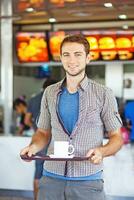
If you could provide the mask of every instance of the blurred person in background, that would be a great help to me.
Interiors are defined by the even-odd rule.
[[[41,91],[30,99],[28,104],[27,111],[25,117],[25,124],[29,127],[33,128],[36,132],[37,126],[37,122],[39,117],[40,111],[41,100],[44,92],[45,88],[50,85],[56,83],[56,81],[50,78],[47,78],[44,82]],[[36,160],[35,162],[35,166],[34,183],[34,200],[37,200],[37,197],[39,185],[39,180],[42,176],[43,168],[44,161],[42,160]],[[45,149],[38,153],[39,155],[44,154],[42,155],[46,154],[47,150]]]
[[[17,130],[16,134],[20,136],[32,136],[33,134],[33,128],[32,130],[30,126],[25,124],[25,117],[27,110],[27,104],[24,98],[22,97],[18,97],[20,98],[16,98],[13,103],[13,108],[16,112],[18,116],[17,117],[16,122],[17,120]]]
[[[132,101],[127,101],[124,107],[124,115],[127,129],[130,131],[130,140],[131,144],[134,144],[134,100]]]
[[[104,86],[88,78],[85,72],[86,66],[90,61],[89,50],[89,43],[83,35],[69,35],[63,39],[60,49],[61,62],[66,73],[66,77],[61,81],[46,88],[42,98],[41,107],[41,111],[38,123],[38,128],[32,139],[31,143],[20,152],[21,156],[26,154],[30,157],[35,154],[48,145],[48,155],[54,153],[54,141],[67,141],[74,146],[75,152],[75,156],[88,158],[87,160],[79,161],[70,160],[62,161],[45,161],[43,171],[43,175],[40,181],[38,200],[105,200],[105,195],[103,187],[103,158],[107,156],[114,155],[121,147],[123,143],[120,131],[122,124],[119,114],[116,101],[112,91]],[[109,138],[107,143],[103,145],[104,129],[107,133]]]

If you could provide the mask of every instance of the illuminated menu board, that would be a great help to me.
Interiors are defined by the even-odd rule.
[[[134,60],[134,32],[132,31],[97,31],[99,30],[92,31],[88,31],[84,30],[86,31],[65,31],[53,32],[49,32],[49,39],[50,40],[46,41],[46,36],[44,32],[20,32],[16,34],[16,47],[17,57],[20,63],[31,62],[48,62],[50,57],[48,56],[50,55],[53,61],[60,61],[60,45],[65,36],[71,34],[83,34],[87,39],[90,45],[90,50],[91,60],[93,61],[97,61],[101,60],[105,61],[122,60]],[[48,52],[48,48],[47,43],[49,46],[49,53]]]
[[[49,46],[52,57],[53,60],[55,61],[59,61],[60,59],[60,45],[65,36],[66,35],[64,31],[59,31],[61,32],[50,32],[49,39]]]
[[[64,31],[60,31],[58,32],[51,32],[49,36],[49,42],[50,50],[52,57],[54,61],[59,61],[60,59],[60,46],[61,42],[66,35],[74,33],[82,33],[87,39],[90,45],[90,50],[91,60],[93,61],[102,60],[106,61],[119,60],[133,60],[134,58],[134,33],[131,31],[88,31],[74,32]]]
[[[42,9],[40,8],[45,7],[45,1],[43,0],[17,0],[15,5],[16,9],[20,12],[22,12],[26,11],[27,8]]]
[[[16,34],[16,47],[17,55],[19,62],[47,62],[49,60],[48,55],[47,45],[46,40],[45,33],[41,32],[36,33],[34,32],[20,32]]]
[[[103,60],[107,61],[114,60],[130,60],[134,59],[134,33],[131,31],[83,31],[82,34],[86,37],[90,44],[91,54],[91,59],[94,60]]]

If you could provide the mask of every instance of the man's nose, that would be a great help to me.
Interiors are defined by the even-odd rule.
[[[76,57],[74,55],[70,55],[69,61],[71,62],[69,63],[73,63],[76,62]]]

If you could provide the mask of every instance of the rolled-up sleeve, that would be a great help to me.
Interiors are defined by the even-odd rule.
[[[113,94],[113,91],[111,89],[107,88],[105,91],[104,98],[104,103],[102,109],[101,116],[105,129],[107,132],[116,130],[117,129],[121,127],[122,125],[122,121],[120,117],[120,115],[118,111],[118,108],[116,99]]]
[[[47,88],[44,93],[42,98],[41,105],[40,114],[38,122],[37,127],[42,129],[47,130],[51,128],[51,120],[48,104],[48,93]]]

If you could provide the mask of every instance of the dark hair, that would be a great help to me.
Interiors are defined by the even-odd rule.
[[[58,81],[51,79],[48,78],[43,84],[42,88],[44,89],[50,85],[56,83]]]
[[[83,44],[83,45],[85,48],[86,55],[88,55],[90,50],[90,46],[89,43],[85,37],[81,34],[76,34],[78,35],[69,35],[65,37],[61,43],[60,48],[60,54],[62,54],[62,48],[65,43],[70,43],[68,42],[75,43]]]
[[[21,104],[25,106],[27,106],[27,104],[24,100],[20,98],[16,98],[13,103],[13,109],[15,110],[17,105],[18,106]]]

